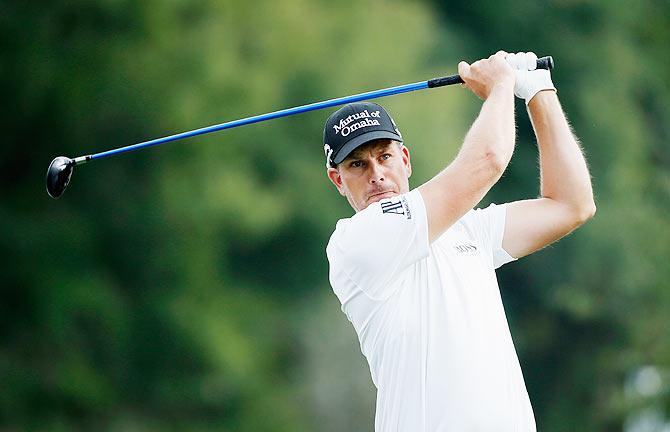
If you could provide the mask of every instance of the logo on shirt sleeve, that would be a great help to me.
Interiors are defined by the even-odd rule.
[[[403,204],[400,200],[396,201],[392,201],[381,201],[381,207],[383,213],[391,213],[395,214],[404,215],[404,211]]]
[[[411,219],[412,216],[407,201],[404,196],[401,196],[396,198],[388,199],[380,201],[381,208],[383,214],[393,214],[406,216],[407,219]]]

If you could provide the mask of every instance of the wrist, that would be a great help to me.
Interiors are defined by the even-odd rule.
[[[526,104],[529,109],[533,107],[540,108],[543,106],[545,106],[553,100],[557,100],[557,90],[554,88],[548,88],[540,90],[526,100]]]
[[[514,86],[515,82],[513,77],[511,80],[509,79],[499,81],[493,85],[489,94],[490,95],[495,94],[493,93],[499,94],[503,94],[507,93],[513,95],[514,93]]]
[[[526,106],[539,93],[548,90],[554,91],[556,90],[551,79],[550,71],[538,69],[533,71],[523,72],[523,71],[519,74],[524,76],[522,80],[517,79],[516,93],[525,100]]]

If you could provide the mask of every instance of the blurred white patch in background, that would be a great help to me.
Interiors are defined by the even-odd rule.
[[[670,432],[670,423],[661,403],[661,396],[668,391],[668,375],[654,366],[648,365],[633,370],[626,379],[624,390],[626,402],[633,407],[624,424],[624,432]]]

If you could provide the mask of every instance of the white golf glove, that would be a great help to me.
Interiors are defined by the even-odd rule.
[[[516,53],[511,53],[506,55],[506,60],[515,71],[516,78],[514,91],[516,96],[525,100],[526,106],[530,101],[539,91],[546,90],[556,90],[551,79],[550,71],[545,69],[537,69],[537,56],[532,52],[520,52]]]

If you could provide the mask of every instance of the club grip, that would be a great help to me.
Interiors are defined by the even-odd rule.
[[[537,59],[537,69],[543,69],[552,70],[554,67],[554,61],[552,56],[546,56]]]
[[[444,86],[449,85],[465,83],[459,75],[452,75],[450,76],[435,78],[427,81],[428,88],[432,88]],[[546,56],[537,59],[537,69],[545,69],[550,70],[554,68],[554,62],[552,56]]]

